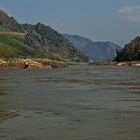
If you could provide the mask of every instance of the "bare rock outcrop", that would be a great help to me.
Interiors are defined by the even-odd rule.
[[[57,61],[48,59],[49,58],[45,58],[43,59],[36,59],[37,62],[41,63],[46,66],[47,64],[47,66],[51,66],[53,68],[65,68],[69,66],[65,63],[61,61]]]
[[[0,66],[1,66],[7,62],[5,61],[4,60],[0,58]]]
[[[31,59],[12,59],[7,61],[0,66],[3,68],[10,68],[25,69],[27,68],[30,69],[43,68],[44,67],[43,64],[42,64]]]
[[[140,67],[140,61],[123,61],[125,62],[121,62],[117,63],[117,66],[129,66]]]
[[[39,69],[43,68],[47,69],[52,68],[64,68],[69,66],[63,62],[56,61],[47,59],[47,58],[43,59],[34,59],[36,60],[28,59],[10,59],[6,61],[5,61],[2,59],[0,59],[0,67],[3,68],[10,68],[25,69]]]

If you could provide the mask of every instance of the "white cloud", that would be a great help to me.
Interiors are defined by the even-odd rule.
[[[125,6],[120,9],[119,8],[119,13],[126,14],[140,14],[140,5],[136,6]]]
[[[140,5],[136,5],[138,6],[125,6],[119,9],[118,12],[123,15],[123,18],[124,16],[127,20],[134,21],[140,21]]]

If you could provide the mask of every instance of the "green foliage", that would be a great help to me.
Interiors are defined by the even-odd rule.
[[[25,37],[24,43],[31,46],[35,48],[40,56],[45,56],[45,54],[46,54],[48,58],[58,60],[66,59],[70,58],[71,59],[75,58],[75,60],[78,56],[79,61],[88,61],[88,59],[77,49],[66,39],[59,33],[53,29],[49,26],[46,26],[40,23],[39,23],[35,25],[26,24],[24,25],[23,26],[27,33]]]
[[[74,60],[79,62],[82,61],[88,61],[88,59],[66,39],[59,33],[53,29],[49,26],[46,26],[40,23],[36,24],[37,25],[25,24],[19,24],[13,17],[9,17],[6,13],[1,10],[0,11],[0,57],[26,57],[30,56],[37,57],[47,57],[51,59],[60,60],[69,59]]]
[[[24,44],[23,43],[23,42],[16,39],[10,36],[6,35],[4,35],[0,34],[0,57],[13,57],[24,56],[28,56],[32,54],[34,50],[32,50],[34,49]]]
[[[15,56],[16,58],[17,55],[16,54],[17,52],[15,48],[12,48],[8,45],[4,43],[0,43],[0,57],[7,57],[7,58]]]
[[[124,48],[118,52],[116,59],[118,61],[127,61],[136,60],[140,60],[140,37],[137,37],[128,44],[126,44]]]

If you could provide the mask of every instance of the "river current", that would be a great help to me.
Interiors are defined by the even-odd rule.
[[[37,70],[13,70],[15,69],[0,70],[0,140],[140,140],[140,68],[133,67],[105,66],[98,66],[77,65],[64,69],[51,69],[47,70],[43,69]]]

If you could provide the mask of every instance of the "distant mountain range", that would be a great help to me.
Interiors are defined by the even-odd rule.
[[[47,57],[51,59],[69,61],[88,61],[88,58],[75,47],[67,39],[63,37],[63,35],[58,32],[50,27],[45,25],[41,23],[37,23],[36,25],[26,24],[21,24],[17,22],[14,18],[15,17],[9,17],[4,11],[0,10],[0,57],[12,58],[19,57]]]
[[[121,48],[120,46],[114,43],[110,42],[94,42],[89,39],[87,39],[87,38],[76,35],[72,35],[64,34],[63,36],[69,40],[76,48],[80,49],[81,52],[85,53],[85,54],[89,59],[94,60],[114,60],[117,54],[116,50],[118,50],[118,52]]]

